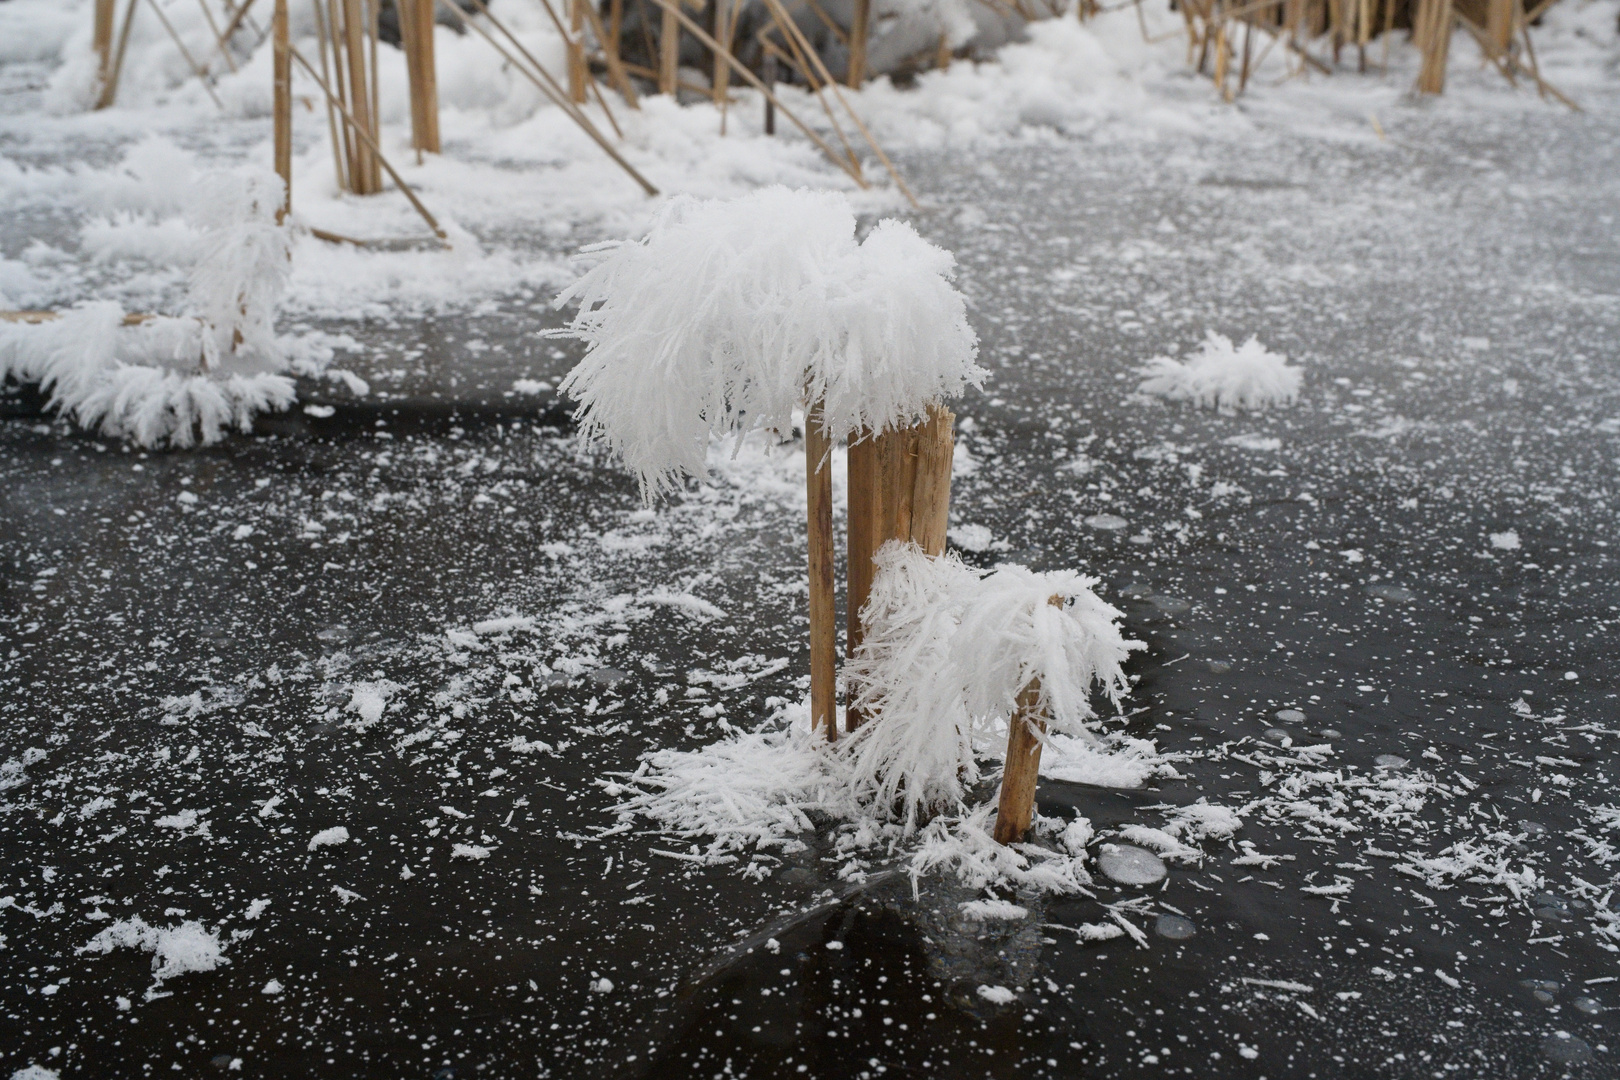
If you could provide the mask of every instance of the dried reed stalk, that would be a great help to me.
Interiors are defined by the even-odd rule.
[[[275,170],[283,182],[283,202],[276,215],[279,224],[290,211],[292,187],[292,117],[291,62],[288,21],[287,0],[275,0],[272,24],[273,48],[272,64],[273,74],[273,141]]]
[[[676,18],[688,32],[693,33],[703,44],[722,56],[735,72],[756,88],[760,90],[772,108],[781,112],[825,153],[830,160],[846,171],[862,189],[869,187],[866,181],[832,150],[826,142],[793,113],[784,106],[772,91],[728,50],[723,50],[715,40],[681,12],[675,10]],[[667,12],[675,8],[672,0],[649,0]]]

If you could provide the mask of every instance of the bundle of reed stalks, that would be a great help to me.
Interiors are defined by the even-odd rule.
[[[1358,71],[1369,68],[1369,47],[1376,39],[1382,47],[1376,65],[1387,69],[1391,37],[1395,32],[1407,32],[1422,56],[1415,91],[1435,95],[1444,91],[1451,38],[1459,26],[1477,40],[1487,60],[1516,86],[1521,76],[1533,81],[1542,97],[1551,97],[1575,109],[1576,105],[1542,78],[1529,29],[1556,0],[1537,0],[1527,9],[1524,0],[1171,0],[1185,18],[1191,64],[1211,78],[1227,101],[1243,92],[1255,70],[1270,50],[1280,44],[1292,58],[1293,74],[1331,73],[1342,63],[1345,49],[1354,47]]]

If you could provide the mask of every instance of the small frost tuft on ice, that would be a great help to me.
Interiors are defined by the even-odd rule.
[[[451,857],[477,861],[487,859],[491,853],[491,849],[483,846],[463,843],[455,843],[452,848]]]
[[[1029,910],[1023,906],[999,899],[991,899],[963,902],[958,905],[965,916],[976,920],[985,920],[989,919],[1010,920],[1028,918]]]
[[[81,953],[107,954],[118,948],[134,948],[154,954],[153,965],[155,979],[159,982],[182,974],[210,971],[229,962],[223,955],[218,931],[210,931],[199,921],[187,921],[173,927],[154,927],[137,917],[118,921],[105,928],[77,951]]]
[[[1489,534],[1489,541],[1492,548],[1500,550],[1519,550],[1521,546],[1521,540],[1516,530],[1509,530],[1502,532]]]
[[[977,989],[977,995],[982,999],[994,1005],[1008,1005],[1016,999],[1016,994],[1010,989],[1000,986],[980,985]]]
[[[1137,372],[1144,377],[1138,391],[1173,401],[1191,401],[1204,408],[1256,410],[1272,405],[1291,404],[1297,397],[1303,377],[1301,369],[1288,366],[1286,356],[1270,352],[1254,336],[1236,348],[1227,337],[1210,330],[1198,349],[1183,362],[1161,355],[1150,360]],[[1274,447],[1244,446],[1249,449],[1270,449]]]

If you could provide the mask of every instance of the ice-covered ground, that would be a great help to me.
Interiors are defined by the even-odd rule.
[[[385,1075],[815,1075],[1333,1074],[1602,1075],[1614,1071],[1617,690],[1611,665],[1620,424],[1620,136],[1613,3],[1562,3],[1537,43],[1547,77],[1587,108],[1577,115],[1478,70],[1460,39],[1445,99],[1410,102],[1411,57],[1397,46],[1392,74],[1260,83],[1235,109],[1182,70],[1179,42],[1145,48],[1129,8],[1093,34],[1053,26],[991,66],[958,65],[907,93],[871,86],[860,100],[926,208],[911,217],[925,237],[955,251],[990,381],[963,404],[953,534],[968,558],[1092,572],[1149,649],[1132,661],[1126,753],[1058,762],[1041,789],[1041,813],[1167,856],[1165,885],[1113,886],[1090,865],[1096,897],[1051,901],[926,877],[914,901],[904,863],[846,828],[803,833],[804,848],[707,854],[615,812],[644,753],[694,748],[783,715],[803,691],[802,457],[793,445],[714,454],[714,480],[650,511],[612,463],[581,453],[550,390],[575,355],[535,336],[574,245],[635,229],[653,206],[561,126],[502,97],[450,97],[445,158],[405,170],[432,207],[474,235],[449,251],[351,251],[299,239],[281,332],[335,352],[351,379],[302,379],[300,406],[210,450],[156,454],[85,436],[12,394],[0,433],[0,762],[1,1065],[91,1076],[227,1070]],[[158,311],[180,302],[191,258],[184,178],[268,153],[267,71],[222,79],[223,120],[200,90],[136,83],[128,108],[94,115],[47,111],[64,79],[39,26],[82,32],[87,14],[13,0],[0,6],[0,258],[2,306],[63,306],[93,297]],[[627,129],[639,164],[668,189],[731,195],[768,180],[850,187],[796,138],[747,138],[758,111],[740,106],[722,143],[712,111],[648,107]],[[1229,413],[1137,393],[1144,362],[1190,354],[1211,330],[1283,354],[1305,374],[1295,405]],[[312,113],[294,186],[300,215],[367,237],[421,233],[400,199],[338,200]],[[883,191],[856,205],[893,213],[901,202]],[[494,77],[469,54],[466,86]]]

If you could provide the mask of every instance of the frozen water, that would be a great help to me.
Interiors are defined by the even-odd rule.
[[[1195,924],[1190,920],[1174,914],[1162,914],[1157,917],[1154,926],[1155,932],[1158,936],[1172,940],[1185,940],[1193,937],[1196,931]]]
[[[1118,884],[1136,886],[1155,884],[1165,878],[1167,870],[1163,861],[1153,853],[1135,845],[1105,843],[1100,846],[1096,857],[1098,868],[1104,876]]]
[[[1587,106],[1579,115],[1504,85],[1460,35],[1445,98],[1409,103],[1411,52],[1396,38],[1391,73],[1255,82],[1235,109],[1185,72],[1184,41],[1143,47],[1133,10],[1038,30],[1013,66],[959,63],[910,92],[869,87],[873,119],[932,212],[912,219],[928,241],[953,250],[989,380],[958,404],[963,454],[952,509],[995,537],[985,557],[1084,567],[1111,597],[1133,582],[1198,604],[1172,621],[1148,603],[1125,602],[1133,692],[1106,727],[1139,747],[1130,772],[1104,772],[1117,743],[1040,786],[1041,851],[1078,812],[1106,838],[1131,825],[1160,830],[1199,797],[1243,813],[1241,830],[1139,897],[1184,911],[1198,934],[1174,944],[1088,859],[1096,899],[1044,900],[996,891],[1031,915],[950,929],[971,893],[941,877],[895,878],[882,848],[808,815],[789,845],[709,854],[710,838],[616,829],[614,793],[650,751],[689,750],[787,714],[803,693],[803,470],[792,428],[710,456],[711,476],[644,518],[632,482],[578,445],[554,389],[579,352],[534,336],[581,243],[638,232],[656,205],[579,164],[562,129],[525,109],[474,35],[439,42],[462,96],[491,91],[511,123],[454,123],[451,153],[401,168],[476,241],[453,252],[343,250],[301,239],[278,333],[324,344],[356,379],[301,377],[298,408],[203,452],[149,455],[57,422],[23,392],[4,396],[0,696],[4,951],[15,988],[0,1026],[8,1060],[94,1075],[191,1074],[226,1052],[263,1075],[554,1075],[789,1074],[806,1059],[895,1062],[949,1080],[1010,1061],[1033,1077],[1089,1075],[1171,1048],[1157,1066],[1329,1075],[1345,1060],[1434,1072],[1562,1075],[1539,1048],[1560,1027],[1592,1048],[1586,1074],[1611,1072],[1615,1016],[1572,1007],[1613,973],[1614,726],[1616,364],[1620,115],[1610,70],[1573,63],[1572,19],[1611,63],[1615,5],[1559,0],[1536,47],[1547,78]],[[267,72],[245,72],[241,112],[159,105],[177,62],[127,110],[51,119],[34,90],[50,72],[4,67],[0,289],[16,307],[102,297],[132,310],[174,310],[185,294],[180,218],[144,137],[212,162],[265,156]],[[758,109],[740,103],[721,142],[711,113],[650,99],[625,120],[630,149],[707,198],[767,180],[833,183],[796,138],[757,139]],[[1132,398],[1143,357],[1180,356],[1210,328],[1290,356],[1307,372],[1293,407],[1239,415]],[[227,965],[170,979],[149,999],[151,954],[74,952],[110,923],[139,914],[151,927],[216,926]],[[316,122],[300,122],[296,199],[315,224],[376,235],[414,229],[398,196],[337,198]],[[365,731],[346,709],[358,684],[400,685]],[[1320,750],[1273,714],[1293,705],[1344,736]],[[1539,925],[1525,900],[1547,890],[1594,907]],[[89,43],[86,8],[8,0],[0,14],[60,7]],[[1527,975],[1561,980],[1553,1014],[1517,983]],[[858,205],[863,226],[899,207],[881,190]],[[308,838],[341,821],[352,840],[308,853]],[[1024,988],[1003,1013],[977,996],[978,986]],[[1273,722],[1297,734],[1291,747],[1243,739]],[[1037,120],[990,153],[969,138]],[[1517,819],[1535,815],[1549,830],[1516,850]],[[155,826],[190,809],[212,834]],[[520,615],[532,628],[481,635],[474,626]],[[1421,591],[1411,604],[1367,592],[1390,582]],[[608,687],[587,678],[605,666],[634,676]],[[699,597],[722,614],[653,597]]]
[[[1274,714],[1276,719],[1284,723],[1295,724],[1305,723],[1306,715],[1303,711],[1296,709],[1283,709],[1278,711]]]
[[[1091,528],[1105,531],[1116,532],[1126,529],[1129,524],[1127,520],[1116,515],[1103,513],[1091,515],[1084,519],[1084,523]]]

